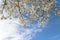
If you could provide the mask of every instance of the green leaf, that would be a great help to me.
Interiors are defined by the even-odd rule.
[[[4,5],[8,5],[7,4],[6,0],[4,1]]]
[[[4,5],[7,5],[7,2],[4,2]]]

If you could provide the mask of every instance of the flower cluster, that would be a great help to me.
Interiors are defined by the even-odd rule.
[[[59,11],[56,9],[60,8],[60,7],[58,7],[54,4],[56,4],[56,0],[2,0],[2,2],[0,6],[0,16],[1,14],[0,18],[1,20],[4,19],[18,19],[18,21],[22,24],[23,24],[24,27],[28,24],[28,21],[29,23],[30,26],[30,24],[33,25],[36,23],[34,22],[30,22],[29,21],[30,21],[33,20],[38,22],[38,26],[40,27],[44,24],[48,22],[50,15],[49,13],[50,9],[54,12],[55,12],[55,14],[60,14],[60,13],[57,13]]]

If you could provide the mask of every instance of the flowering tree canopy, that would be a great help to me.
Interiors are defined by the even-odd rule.
[[[57,4],[57,0],[2,0],[0,4],[0,20],[6,19],[4,20],[9,19],[18,19],[18,20],[23,26],[25,28],[27,24],[32,25],[36,24],[32,21],[37,21],[38,25],[38,27],[40,27],[44,24],[48,22],[50,16],[49,12],[52,11],[57,15],[60,15],[60,6],[57,6],[56,2]]]

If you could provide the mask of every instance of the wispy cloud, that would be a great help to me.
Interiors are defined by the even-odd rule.
[[[60,34],[56,34],[58,35],[55,35],[49,38],[49,39],[54,40],[59,40],[60,38]]]
[[[37,31],[41,31],[41,29],[38,29],[34,27],[35,28],[29,29],[24,29],[20,26],[22,25],[19,25],[20,24],[15,20],[16,21],[12,20],[0,20],[0,40],[31,40],[34,35],[35,37],[35,35]],[[17,24],[18,24],[18,25],[17,25]]]

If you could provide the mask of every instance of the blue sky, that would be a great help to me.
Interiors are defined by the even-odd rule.
[[[37,35],[36,33],[35,38],[34,36],[32,40],[60,40],[60,16],[55,16],[53,12],[50,12],[51,16],[49,22],[48,22],[46,26],[45,24],[45,26],[41,32],[37,32]],[[58,6],[60,6],[59,1],[60,3],[60,0],[58,0],[58,4],[57,2]]]
[[[60,40],[60,16],[55,16],[53,12],[51,12],[51,16],[49,22],[48,22],[46,26],[45,24],[45,26],[41,32],[37,32],[37,33],[33,39],[31,40]]]

